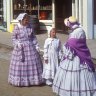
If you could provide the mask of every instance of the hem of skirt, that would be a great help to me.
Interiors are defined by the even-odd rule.
[[[70,90],[61,88],[55,85],[52,85],[55,87],[61,90],[73,92],[81,92],[92,91],[96,91],[96,89],[88,90]],[[55,88],[54,87],[54,89],[55,89]]]
[[[9,84],[13,86],[20,87],[24,87],[31,86],[35,86],[36,84],[36,86],[40,85],[44,83],[44,80],[42,80],[38,82],[31,82],[27,83],[27,84],[23,82],[23,84],[19,82],[19,83],[8,81]]]
[[[28,85],[22,84],[23,85],[19,84],[14,84],[9,82],[9,84],[15,87],[27,87],[34,86],[38,86],[44,84],[44,82],[36,84],[35,83],[33,84],[26,84]]]
[[[43,79],[54,79],[54,77],[52,76],[46,75],[48,76],[42,76]]]
[[[79,70],[71,70],[65,69],[61,67],[59,67],[65,71],[72,72],[79,72],[83,70],[88,70],[88,68],[84,68]]]

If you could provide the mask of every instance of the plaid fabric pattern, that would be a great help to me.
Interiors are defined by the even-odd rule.
[[[26,37],[27,36],[23,37],[23,39],[24,40],[21,40],[23,44],[23,52],[24,62],[22,62],[22,48],[20,48],[17,46],[14,47],[12,54],[12,56],[10,64],[9,75],[8,82],[12,84],[12,85],[19,86],[25,86],[34,85],[38,85],[42,83],[43,82],[42,75],[42,62],[40,56],[31,40],[29,40],[30,38],[29,39],[28,37],[28,41]],[[19,40],[22,39],[22,38],[20,38],[19,36]],[[13,37],[15,37],[15,33],[13,36]],[[14,42],[15,40],[15,38],[14,38]],[[25,32],[27,33],[26,30]],[[25,41],[24,39],[25,38]]]

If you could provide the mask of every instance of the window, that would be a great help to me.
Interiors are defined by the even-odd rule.
[[[0,29],[2,30],[6,30],[7,25],[6,21],[7,23],[7,18],[5,17],[7,17],[6,13],[7,15],[6,6],[6,0],[0,0]]]
[[[0,25],[2,25],[3,21],[3,0],[0,0]]]
[[[26,12],[30,15],[32,15],[38,17],[38,19],[43,20],[52,20],[52,0],[14,0],[13,3],[13,18],[15,19],[18,15],[18,14],[22,12]]]

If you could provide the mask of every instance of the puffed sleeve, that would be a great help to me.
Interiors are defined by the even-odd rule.
[[[16,25],[13,30],[12,34],[12,38],[13,46],[14,46],[19,42],[18,37],[18,33],[19,29],[17,25]]]
[[[74,51],[71,51],[70,48],[66,48],[64,44],[63,46],[63,57],[62,55],[63,58],[62,59],[66,58],[72,60],[73,60],[74,56]]]

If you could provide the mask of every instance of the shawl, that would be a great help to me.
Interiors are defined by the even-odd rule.
[[[88,68],[89,70],[94,72],[95,70],[94,65],[91,58],[91,55],[86,43],[86,39],[84,38],[80,39],[72,38],[70,40],[69,38],[65,45],[66,48],[70,48],[73,53],[74,50],[74,55],[76,56],[77,55],[80,59],[80,63],[83,64],[87,64],[88,66]]]

